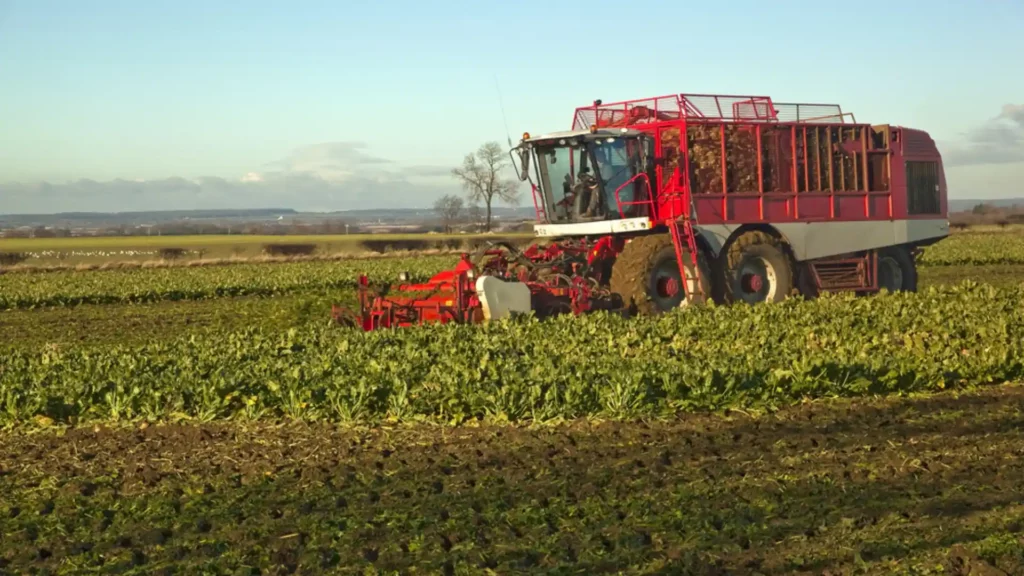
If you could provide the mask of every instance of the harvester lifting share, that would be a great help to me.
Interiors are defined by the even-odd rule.
[[[454,269],[440,272],[424,283],[409,283],[408,273],[399,274],[399,284],[379,287],[372,285],[366,275],[360,276],[358,283],[359,311],[336,305],[332,307],[332,316],[335,322],[369,331],[384,328],[412,326],[430,323],[478,323],[532,312],[541,317],[564,313],[580,314],[596,308],[613,309],[617,307],[614,298],[593,279],[582,275],[586,260],[560,246],[542,250],[534,245],[524,252],[505,242],[490,242],[473,254],[463,253]]]

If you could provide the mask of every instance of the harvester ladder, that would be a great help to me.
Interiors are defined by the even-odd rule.
[[[701,276],[698,248],[691,215],[695,213],[693,209],[692,199],[687,186],[682,193],[685,209],[683,214],[672,222],[670,229],[678,263],[684,298],[690,299],[687,274],[683,258],[684,244],[694,271],[696,291],[697,295],[705,296]]]
[[[540,198],[538,198],[539,190],[537,186],[531,183],[531,194],[535,207],[535,212],[539,222],[548,223],[550,222],[548,218],[546,207],[546,202],[543,194],[540,194]]]

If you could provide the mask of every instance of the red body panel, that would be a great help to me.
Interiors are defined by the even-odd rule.
[[[573,129],[624,127],[649,133],[654,140],[657,163],[654,181],[648,184],[653,194],[630,204],[649,204],[648,216],[662,224],[688,216],[701,224],[731,224],[945,218],[947,214],[945,181],[940,156],[933,140],[924,131],[881,125],[858,124],[837,105],[807,104],[779,104],[764,96],[675,95],[577,108]],[[923,213],[908,212],[908,192],[905,165],[907,161],[935,162],[940,189],[938,209]],[[716,144],[714,173],[709,172],[712,145],[704,148],[704,158],[692,159],[694,136],[704,136]],[[646,176],[635,178],[638,193],[648,186]],[[546,221],[547,213],[538,208],[538,221]],[[741,164],[746,166],[746,177],[737,178]],[[692,215],[687,196],[692,196],[695,211]],[[680,145],[681,136],[686,135],[687,145]]]

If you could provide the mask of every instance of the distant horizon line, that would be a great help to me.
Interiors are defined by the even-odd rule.
[[[49,217],[70,216],[137,215],[141,214],[198,213],[241,213],[252,214],[256,213],[271,214],[321,214],[326,215],[343,213],[388,211],[392,212],[409,211],[434,211],[434,207],[414,207],[390,208],[386,207],[372,208],[357,208],[333,210],[302,210],[293,208],[276,207],[272,208],[227,208],[165,209],[118,211],[83,211],[0,213],[0,218],[11,217],[45,216]],[[534,210],[530,207],[492,206],[492,211],[503,210]]]
[[[51,217],[70,216],[96,216],[113,215],[118,216],[143,214],[194,213],[219,213],[310,214],[319,214],[323,215],[347,213],[388,211],[392,212],[411,211],[434,211],[433,207],[399,207],[356,208],[332,210],[304,210],[282,207],[272,207],[268,208],[207,208],[185,209],[164,209],[117,211],[80,211],[44,212],[0,213],[0,218],[9,217],[20,217],[43,216]],[[1002,203],[1011,202],[1024,202],[1024,196],[1005,198],[948,198],[948,202],[975,202],[979,203],[996,202]],[[492,206],[492,210],[503,210],[520,211],[533,210],[530,206],[516,206]]]

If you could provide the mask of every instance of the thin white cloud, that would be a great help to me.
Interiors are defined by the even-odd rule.
[[[31,183],[0,183],[0,213],[42,213],[84,211],[123,211],[175,209],[292,208],[300,210],[419,207],[430,207],[436,198],[447,193],[459,193],[455,181],[435,177],[450,172],[450,168],[441,166],[402,167],[392,161],[369,154],[360,142],[329,142],[298,148],[282,159],[230,179],[214,176],[187,179],[179,177],[139,181],[121,179],[105,182],[84,179],[60,184],[47,182]]]
[[[265,166],[267,172],[286,173],[307,173],[314,174],[326,180],[342,180],[362,171],[375,171],[384,166],[393,165],[392,161],[374,156],[365,152],[365,144],[358,142],[327,142],[297,148],[286,157]]]
[[[962,166],[1005,164],[1024,162],[1024,105],[1014,104],[1006,104],[998,116],[968,132],[960,142],[953,142],[944,147],[944,164],[951,167]]]
[[[417,207],[429,207],[435,198],[453,191],[453,186],[419,184],[397,176],[377,177],[353,177],[341,182],[332,182],[316,175],[298,173],[294,174],[276,174],[259,181],[247,181],[208,177],[192,181],[174,178],[141,182],[124,181],[98,182],[83,180],[61,184],[46,183],[18,183],[0,184],[0,213],[43,213],[84,211],[109,212],[181,209],[292,208],[300,210]]]

